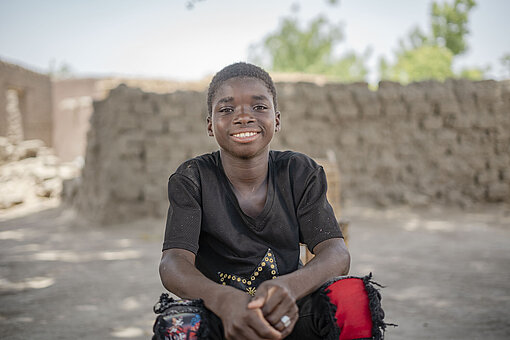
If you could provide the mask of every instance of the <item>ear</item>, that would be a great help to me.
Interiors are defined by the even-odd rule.
[[[208,136],[214,136],[213,130],[212,127],[212,120],[211,116],[208,116],[206,120],[207,122],[207,128]]]
[[[275,132],[279,132],[281,129],[281,116],[280,111],[277,111],[275,114]]]

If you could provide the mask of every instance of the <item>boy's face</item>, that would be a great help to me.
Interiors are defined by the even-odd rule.
[[[269,150],[269,145],[275,132],[280,130],[280,112],[275,112],[272,94],[261,80],[254,78],[231,78],[223,83],[218,89],[212,100],[212,116],[207,118],[207,128],[210,136],[214,136],[222,152],[226,152],[235,157],[242,158],[250,158]]]

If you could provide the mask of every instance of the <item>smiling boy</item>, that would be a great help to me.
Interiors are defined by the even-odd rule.
[[[171,292],[185,299],[199,299],[197,317],[202,321],[198,338],[219,339],[373,339],[381,338],[382,310],[376,316],[369,308],[369,298],[376,306],[380,302],[368,279],[345,277],[349,270],[350,257],[332,209],[326,198],[326,177],[323,169],[307,156],[291,151],[282,152],[270,150],[270,142],[281,127],[281,116],[277,109],[276,91],[270,76],[259,67],[245,63],[237,63],[226,67],[215,75],[209,87],[208,102],[207,132],[218,143],[219,151],[194,158],[183,163],[169,179],[168,189],[170,202],[160,269],[161,282]],[[304,243],[316,256],[303,267],[299,261],[299,243]],[[161,321],[155,325],[155,338],[165,330]]]

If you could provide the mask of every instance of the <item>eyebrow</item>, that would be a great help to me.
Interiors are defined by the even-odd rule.
[[[217,104],[229,103],[234,101],[234,98],[231,96],[227,97],[225,97],[220,99]],[[267,97],[264,95],[254,95],[253,94],[252,99],[257,100],[264,100],[269,101],[268,97]]]
[[[226,103],[228,103],[234,101],[234,98],[230,96],[231,97],[225,97],[220,99],[217,104]]]
[[[267,97],[263,95],[254,95],[253,97],[252,95],[252,99],[257,100],[264,100],[269,101],[268,97]]]

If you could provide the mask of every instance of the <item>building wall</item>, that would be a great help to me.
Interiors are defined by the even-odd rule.
[[[42,139],[48,147],[53,145],[52,136],[52,115],[51,82],[48,76],[28,70],[19,66],[0,61],[0,136],[7,136],[9,124],[8,121],[8,114],[6,109],[7,103],[6,92],[13,89],[17,91],[19,95],[19,107],[21,115],[21,121],[24,139]]]
[[[107,93],[98,88],[99,79],[91,78],[74,79],[53,80],[53,109],[54,125],[53,136],[55,153],[64,161],[71,161],[78,157],[84,157],[86,146],[86,135],[90,126],[89,121],[93,111],[93,100],[105,99]]]
[[[55,153],[64,161],[71,161],[78,157],[84,157],[87,140],[86,135],[90,126],[89,121],[93,111],[93,100],[104,100],[111,90],[121,84],[141,88],[145,91],[160,93],[169,93],[181,90],[202,90],[207,87],[208,79],[197,82],[177,82],[168,80],[127,78],[72,78],[53,81],[53,105],[54,125],[53,136]]]
[[[404,86],[388,82],[381,83],[378,91],[370,91],[366,84],[328,84],[321,86],[310,83],[277,83],[283,128],[272,144],[274,149],[290,149],[303,152],[318,158],[326,158],[328,154],[335,154],[340,172],[343,198],[369,201],[383,205],[404,203],[414,205],[439,204],[453,204],[467,206],[490,202],[510,202],[510,82],[483,81],[473,82],[457,80],[444,82],[422,82]],[[138,89],[119,86],[105,100],[94,103],[81,188],[75,202],[80,212],[101,223],[111,223],[149,215],[164,216],[167,209],[166,186],[168,177],[180,163],[188,158],[217,149],[214,140],[206,134],[206,100],[204,92],[177,92],[170,94],[145,93]]]

